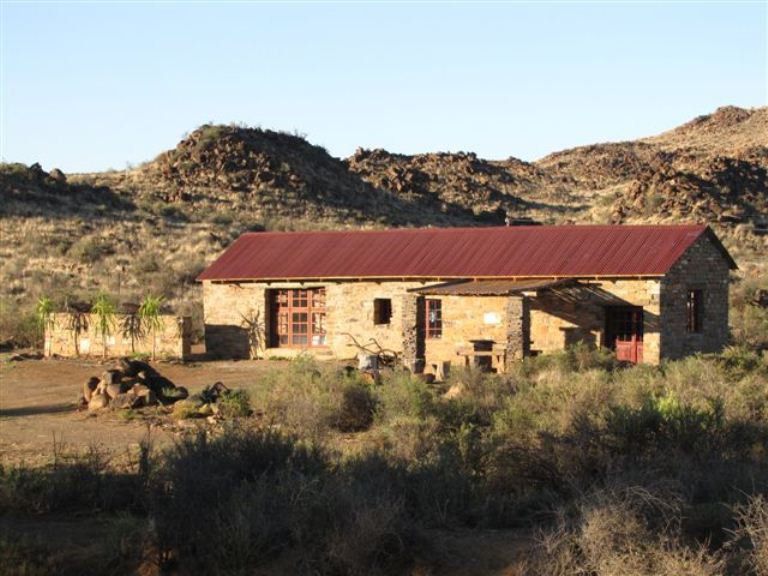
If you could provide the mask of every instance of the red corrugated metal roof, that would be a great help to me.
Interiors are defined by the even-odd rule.
[[[477,228],[394,229],[379,231],[281,232],[245,233],[199,276],[199,280],[259,280],[337,278],[481,278],[619,276],[662,276],[701,234],[708,234],[734,266],[733,262],[708,227],[701,225],[584,226],[568,225]]]

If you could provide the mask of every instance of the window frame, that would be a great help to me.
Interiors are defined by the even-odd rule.
[[[688,288],[686,292],[685,312],[686,314],[686,333],[691,334],[700,334],[703,332],[704,316],[704,291],[700,288]]]
[[[373,305],[374,309],[373,316],[373,324],[376,326],[389,326],[392,322],[392,298],[374,298]]]
[[[283,348],[320,348],[327,347],[327,332],[325,328],[327,315],[325,287],[302,288],[280,288],[270,290],[270,308],[272,315],[270,340],[272,347]]]
[[[425,339],[441,339],[443,335],[443,320],[442,299],[425,299],[424,302],[425,320],[424,321]],[[432,314],[433,310],[436,314],[436,319],[432,320]]]

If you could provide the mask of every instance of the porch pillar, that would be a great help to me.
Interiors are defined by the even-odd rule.
[[[530,354],[530,301],[525,295],[510,295],[507,302],[506,323],[507,331],[506,354],[506,368],[511,367],[512,363],[520,360]]]
[[[419,329],[418,322],[418,294],[407,293],[402,296],[402,332],[403,354],[403,365],[412,371],[416,371],[419,352],[418,333]]]

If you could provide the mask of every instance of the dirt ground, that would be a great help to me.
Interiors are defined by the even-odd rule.
[[[64,451],[83,451],[92,448],[104,451],[119,458],[137,453],[139,442],[149,433],[154,447],[160,447],[173,441],[175,434],[170,418],[153,415],[153,409],[148,408],[135,413],[104,411],[98,414],[76,409],[76,400],[84,382],[91,376],[97,376],[113,365],[113,361],[57,359],[10,361],[6,355],[0,359],[0,464],[36,466],[52,462],[55,446]],[[279,367],[279,361],[230,361],[181,364],[157,362],[152,364],[162,374],[179,386],[184,386],[193,394],[218,380],[229,387],[251,389],[258,386],[259,374]]]

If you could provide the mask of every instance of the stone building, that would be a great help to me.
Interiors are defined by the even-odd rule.
[[[737,266],[708,226],[682,225],[677,226],[547,226],[280,233],[266,232],[244,234],[202,273],[206,343],[208,353],[215,357],[288,357],[303,352],[322,358],[353,358],[360,352],[354,342],[375,350],[379,347],[396,351],[411,368],[440,371],[471,364],[501,370],[520,357],[560,350],[578,343],[614,350],[619,360],[658,363],[661,359],[720,350],[728,340],[728,272]]]

